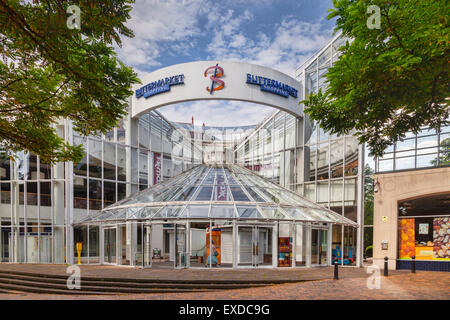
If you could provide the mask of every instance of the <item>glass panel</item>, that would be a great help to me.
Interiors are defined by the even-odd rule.
[[[337,264],[341,264],[343,263],[342,258],[342,232],[343,226],[341,225],[333,225],[332,228],[332,264],[339,263]]]
[[[239,217],[244,218],[262,218],[261,214],[259,212],[256,207],[251,207],[237,206],[237,209]]]
[[[186,227],[183,225],[178,224],[176,230],[176,239],[175,243],[176,247],[175,249],[176,254],[175,267],[178,268],[183,268],[187,267],[187,261],[188,257],[187,253],[186,236]]]
[[[103,171],[104,179],[115,180],[116,180],[116,147],[115,143],[103,142],[104,153],[103,157]]]
[[[306,264],[307,252],[307,231],[306,224],[302,223],[298,223],[295,225],[296,231],[296,241],[295,256],[296,266],[305,266]]]
[[[11,184],[9,183],[1,183],[0,185],[1,189],[0,196],[0,203],[3,204],[10,204],[11,202]]]
[[[98,210],[102,209],[102,185],[100,180],[91,180],[93,179],[89,180],[89,208],[92,210]]]
[[[253,250],[255,258],[254,259],[257,266],[273,266],[273,227],[266,227],[260,226],[262,227],[255,227],[253,230],[253,235],[256,246],[254,246]]]
[[[104,181],[104,207],[106,207],[116,202],[116,183],[114,182],[110,182]]]
[[[328,264],[328,258],[327,254],[328,250],[328,230],[319,230],[319,245],[320,243],[319,252],[319,264],[324,265]]]
[[[234,217],[234,207],[232,206],[212,206],[211,211],[211,218],[225,218]]]
[[[279,224],[278,237],[278,266],[281,267],[292,267],[292,251],[293,239],[292,224],[281,223]]]
[[[396,170],[412,169],[415,168],[415,158],[413,155],[412,157],[408,157],[396,158],[395,161],[395,166]],[[397,154],[397,156],[402,154],[400,153],[401,154]]]
[[[373,227],[364,227],[364,250],[363,254],[364,258],[365,259],[373,257]]]
[[[101,178],[102,170],[102,142],[100,141],[88,139],[89,147],[89,176],[92,177]]]
[[[82,160],[78,163],[74,164],[74,166],[73,170],[75,175],[86,176],[87,174],[87,154],[85,154]],[[82,145],[85,152],[87,152],[87,142],[85,138],[77,137],[79,136],[74,136],[74,145],[77,146],[81,144]],[[42,162],[41,164],[41,169],[42,167]]]
[[[100,263],[99,255],[99,242],[100,244],[99,237],[99,227],[97,226],[89,226],[89,263]]]
[[[417,168],[431,167],[434,166],[434,163],[436,159],[436,155],[435,154],[432,154],[428,155],[423,155],[417,156]]]
[[[40,205],[42,206],[46,206],[50,207],[52,203],[51,196],[52,196],[51,187],[51,183],[49,182],[41,182],[40,189],[40,197],[41,197],[40,201]]]
[[[180,215],[184,212],[181,211],[185,208],[182,206],[166,206],[159,212],[154,215],[155,218],[160,217],[167,217],[172,218],[179,217],[183,216],[184,218],[186,216],[186,212],[182,215]]]
[[[37,187],[37,183],[35,182],[27,182],[27,204],[30,205],[36,206],[38,201]]]
[[[207,201],[211,200],[211,196],[213,187],[205,186],[206,187],[201,187],[201,188],[195,199],[195,201]]]
[[[214,187],[214,191],[213,198],[214,201],[229,201],[231,200],[231,196],[229,191],[227,185],[223,184],[222,185],[218,185]]]
[[[356,229],[352,227],[345,226],[344,229],[344,265],[355,265],[356,263]]]
[[[238,245],[239,249],[238,254],[238,262],[237,260],[239,266],[251,266],[253,263],[253,227],[244,227],[238,226]]]
[[[116,254],[116,229],[114,228],[108,228],[103,230],[104,234],[104,262],[107,263],[116,263],[117,259]]]
[[[122,183],[117,183],[117,201],[119,201],[125,198],[126,196],[126,184]]]
[[[126,147],[119,145],[117,145],[117,171],[118,169],[117,176],[118,180],[122,181],[126,181]]]
[[[187,212],[188,210],[187,216],[189,217],[204,218],[208,218],[209,206],[209,205],[191,205],[187,207]]]
[[[243,191],[240,187],[230,187],[234,200],[235,201],[250,201],[250,200]]]
[[[316,229],[312,229],[311,232],[311,263],[312,265],[316,265],[319,264],[319,230]]]

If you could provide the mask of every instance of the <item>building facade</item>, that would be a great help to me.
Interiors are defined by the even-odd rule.
[[[77,255],[77,243],[82,243],[81,261],[88,264],[107,263],[137,265],[144,264],[146,256],[165,256],[177,266],[177,231],[176,224],[162,221],[157,227],[146,224],[147,218],[129,218],[126,213],[120,227],[111,227],[107,219],[89,220],[103,214],[122,201],[170,179],[206,164],[220,165],[218,171],[226,172],[226,165],[235,165],[248,170],[272,183],[333,211],[339,218],[340,223],[327,222],[314,232],[310,225],[305,225],[305,244],[298,254],[298,234],[293,229],[287,233],[285,246],[292,248],[288,266],[311,266],[314,249],[326,253],[325,265],[337,262],[344,266],[362,266],[364,258],[373,252],[375,263],[380,264],[384,256],[388,256],[391,268],[404,266],[412,252],[419,257],[427,256],[442,263],[448,262],[449,237],[445,233],[450,229],[448,206],[449,197],[448,158],[450,135],[449,126],[431,134],[427,129],[398,143],[380,159],[370,159],[364,146],[353,135],[339,136],[329,134],[303,114],[303,106],[297,104],[308,94],[325,88],[325,73],[339,57],[338,49],[345,40],[337,36],[295,71],[295,80],[266,68],[235,63],[220,63],[231,78],[224,78],[231,92],[221,95],[221,91],[214,94],[220,99],[253,100],[279,109],[261,122],[250,126],[222,128],[170,122],[154,109],[169,103],[189,99],[189,92],[195,91],[195,99],[212,98],[212,92],[205,95],[203,83],[184,84],[184,74],[174,76],[179,80],[166,86],[164,90],[178,92],[171,101],[169,95],[156,94],[145,86],[130,101],[129,115],[123,119],[118,127],[104,135],[83,137],[76,134],[68,120],[62,120],[57,127],[58,133],[69,143],[84,146],[85,156],[79,164],[61,163],[51,166],[41,162],[38,156],[22,152],[11,158],[3,156],[0,160],[0,246],[1,262],[30,263],[73,263]],[[210,232],[205,244],[211,243],[214,233],[214,223],[206,220],[192,227],[199,231],[195,236],[184,230],[185,243],[193,243]],[[179,68],[187,68],[191,79],[200,70],[201,76],[210,62],[198,62],[190,64],[170,67],[156,72],[162,78],[165,71],[177,74]],[[274,234],[276,228],[271,226],[265,234],[272,237],[272,257],[278,256]],[[249,70],[245,80],[233,77],[232,68]],[[143,240],[149,229],[159,233],[158,240]],[[442,204],[424,213],[417,208],[436,203]],[[142,99],[145,95],[152,100],[152,107],[147,108]],[[191,248],[184,254],[200,256],[199,251]],[[256,196],[251,190],[244,193],[254,202]],[[239,219],[240,214],[235,203],[234,218]],[[417,236],[427,228],[428,238]],[[232,267],[238,266],[238,255],[234,256]],[[216,188],[217,173],[210,187]],[[275,77],[279,80],[277,89],[273,86]],[[278,267],[273,258],[268,265]],[[263,218],[266,213],[261,209],[257,209]],[[262,84],[259,74],[266,74]],[[210,202],[208,219],[213,206]],[[235,252],[241,248],[234,243]],[[424,242],[428,248],[420,250]],[[404,245],[404,233],[408,238]]]

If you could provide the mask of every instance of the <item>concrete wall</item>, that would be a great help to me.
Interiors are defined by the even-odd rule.
[[[374,221],[373,250],[374,264],[383,267],[385,255],[389,258],[389,269],[395,269],[398,252],[397,246],[398,238],[398,202],[406,200],[444,193],[450,192],[450,167],[438,168],[381,174],[374,175],[374,181],[379,183],[378,188],[378,192],[374,192]],[[383,240],[388,240],[388,250],[381,250],[381,244]]]

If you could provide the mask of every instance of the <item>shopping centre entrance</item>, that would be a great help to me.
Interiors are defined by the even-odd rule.
[[[133,195],[89,217],[75,225],[76,229],[87,230],[100,227],[100,263],[112,265],[125,265],[156,268],[267,268],[331,265],[331,234],[332,226],[346,226],[346,228],[356,228],[356,223],[244,168],[234,165],[200,165],[179,175]]]

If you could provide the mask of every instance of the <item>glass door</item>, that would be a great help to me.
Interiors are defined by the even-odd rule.
[[[273,266],[273,228],[269,226],[238,226],[238,266],[254,267],[269,266]]]
[[[116,264],[117,262],[116,250],[117,248],[117,231],[116,227],[108,227],[110,228],[105,228],[103,229],[104,245],[104,258],[103,260],[105,264]]]
[[[187,266],[187,261],[188,257],[187,250],[187,239],[186,226],[183,224],[174,224],[174,231],[175,239],[174,243],[175,247],[174,250],[175,254],[174,265],[175,268],[186,268]]]
[[[328,230],[324,229],[314,229],[314,227],[311,231],[311,265],[327,265],[328,263],[327,259],[328,247]]]
[[[152,265],[152,261],[151,242],[151,225],[144,225],[143,234],[144,250],[143,254],[144,260],[143,258],[144,263],[144,267],[151,267]]]
[[[237,226],[238,234],[238,257],[237,262],[238,266],[245,267],[254,266],[254,245],[253,226]]]
[[[319,265],[327,265],[328,263],[328,254],[327,256],[328,250],[328,230],[322,229],[323,230],[319,230]]]
[[[152,262],[151,255],[151,225],[140,223],[137,227],[137,243],[135,257],[136,255],[136,261],[135,259],[136,266],[146,267],[150,267]]]
[[[319,235],[319,230],[317,229],[312,229],[311,232],[311,265],[318,265],[319,263],[319,241],[318,243]]]
[[[254,226],[253,229],[253,240],[254,238],[253,256],[254,266],[257,267],[265,266],[272,267],[273,265],[273,228],[268,226]]]

